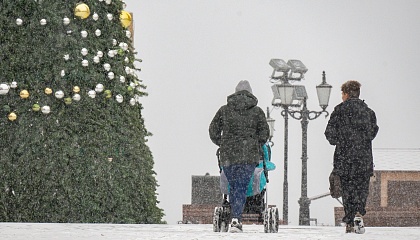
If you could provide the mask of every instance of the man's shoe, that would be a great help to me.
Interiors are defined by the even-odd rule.
[[[365,231],[363,219],[359,213],[357,214],[356,215],[354,219],[354,232],[358,234],[362,234],[366,232]]]
[[[242,232],[242,223],[239,222],[237,218],[233,218],[231,224],[230,232],[233,233],[238,233]]]

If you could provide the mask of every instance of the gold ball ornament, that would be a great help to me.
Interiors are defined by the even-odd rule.
[[[80,91],[80,87],[76,86],[73,87],[73,92],[75,93],[79,93]]]
[[[13,112],[8,115],[8,119],[11,121],[13,121],[17,119],[17,115]]]
[[[40,109],[40,105],[39,104],[35,104],[32,106],[32,110],[36,112],[38,112]]]
[[[88,5],[83,3],[78,3],[74,10],[74,12],[75,16],[80,17],[78,18],[84,19],[88,18],[90,14],[90,10]]]
[[[52,89],[50,88],[45,88],[45,91],[44,89],[45,94],[49,95],[52,94]]]
[[[29,97],[29,92],[26,90],[22,90],[20,93],[20,97],[23,99],[25,99]]]
[[[120,14],[120,20],[123,27],[125,28],[129,27],[132,23],[132,17],[130,13],[126,11],[122,10]]]

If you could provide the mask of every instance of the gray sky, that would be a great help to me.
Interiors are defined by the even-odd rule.
[[[145,125],[153,134],[148,143],[153,153],[157,175],[160,206],[164,209],[168,223],[173,224],[182,219],[182,205],[191,203],[191,175],[219,175],[215,153],[217,148],[208,138],[208,125],[219,107],[226,103],[226,97],[234,92],[236,84],[243,79],[249,80],[262,108],[271,107],[272,94],[269,79],[273,69],[268,64],[271,58],[300,59],[309,70],[300,84],[304,84],[309,95],[308,106],[310,110],[320,111],[315,88],[321,81],[322,71],[326,70],[327,82],[333,86],[328,112],[341,101],[340,85],[346,81],[354,78],[362,83],[361,97],[376,112],[380,128],[379,133],[373,144],[374,148],[419,147],[420,127],[418,123],[420,101],[416,99],[420,86],[417,72],[420,68],[420,18],[418,12],[420,0],[354,0],[350,1],[324,0],[313,1],[309,0],[210,0],[125,0],[128,11],[134,12],[135,30],[135,46],[142,63],[138,65],[143,70],[138,74],[147,86],[148,97],[143,98]],[[328,177],[332,167],[333,146],[329,145],[323,134],[328,118],[321,117],[310,122],[308,130],[308,197],[328,192]],[[298,225],[298,200],[300,196],[301,166],[301,130],[300,121],[289,119],[289,222]],[[277,170],[271,172],[268,201],[278,206],[282,217],[283,152],[284,120],[276,108],[271,113],[276,120],[276,128],[272,161],[277,164]],[[318,218],[318,223],[333,224],[333,207],[340,204],[328,197],[311,202],[311,218]]]

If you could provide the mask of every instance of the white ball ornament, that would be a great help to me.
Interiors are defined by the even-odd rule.
[[[46,25],[47,23],[46,19],[41,19],[40,22],[41,25]]]
[[[0,95],[6,95],[9,91],[10,88],[8,84],[4,83],[0,84]]]
[[[66,74],[65,71],[65,70],[61,70],[61,73],[60,73],[63,78]]]
[[[113,19],[113,14],[109,13],[107,15],[108,20],[112,21]]]
[[[99,19],[99,15],[96,13],[94,13],[92,17],[94,20],[95,21],[97,21]]]
[[[111,67],[111,65],[107,63],[106,62],[103,66],[106,71],[110,71]]]
[[[69,35],[73,34],[72,33],[72,30],[68,30],[66,33]]]
[[[130,72],[131,68],[127,66],[126,65],[125,70],[126,74],[130,74],[131,70]]]
[[[127,63],[129,63],[129,58],[127,57],[126,56],[124,61]]]
[[[105,3],[109,5],[109,3],[110,5],[112,1],[110,0],[105,0]]]
[[[88,36],[88,32],[84,30],[82,32],[81,30],[81,35],[84,39],[85,38]]]
[[[117,102],[120,103],[124,102],[123,101],[123,96],[121,94],[117,94],[119,95],[115,95],[117,96],[115,97]]]
[[[132,82],[131,81],[129,85],[134,88],[135,87],[137,86],[136,83]]]
[[[82,66],[84,67],[88,67],[89,63],[88,60],[82,60]]]
[[[100,58],[97,56],[93,57],[94,64],[95,63],[99,63],[100,62]]]
[[[15,81],[13,81],[10,86],[12,88],[16,88],[17,86],[17,82]]]
[[[70,23],[70,19],[66,17],[64,18],[63,19],[63,23],[64,25],[68,25]]]
[[[51,111],[49,106],[44,106],[41,108],[41,112],[45,114],[49,114],[50,112]]]
[[[103,56],[103,52],[102,51],[98,51],[97,54],[98,57],[102,58]]]
[[[126,80],[124,76],[120,76],[119,78],[120,82],[124,83]]]
[[[74,101],[80,101],[81,97],[80,94],[74,94],[72,98]]]
[[[130,105],[134,106],[136,104],[136,100],[133,98],[131,98],[129,102],[130,104]]]
[[[113,50],[109,50],[111,51],[108,51],[108,56],[112,58],[115,56],[115,52]]]
[[[118,43],[116,39],[113,39],[112,42],[113,46],[116,46]]]
[[[108,78],[112,80],[113,78],[114,80],[115,74],[113,72],[109,72],[108,74]]]
[[[99,29],[95,30],[95,35],[99,37],[100,35],[101,37],[101,31],[102,30]]]
[[[19,18],[16,19],[16,23],[19,27],[20,26],[23,24],[23,20]]]
[[[64,58],[66,61],[70,59],[70,58],[69,54],[65,54],[64,57]]]
[[[127,38],[131,38],[131,31],[127,30],[126,32],[126,36]]]
[[[103,84],[100,84],[100,83],[96,85],[95,90],[98,94],[99,93],[103,91],[104,89],[104,88]]]
[[[88,96],[92,98],[95,98],[96,96],[96,92],[94,90],[90,90],[88,93]]]
[[[81,54],[84,56],[86,56],[88,54],[88,50],[86,48],[82,48],[81,50]]]
[[[105,0],[99,0],[99,2],[103,2]]]
[[[54,93],[56,94],[54,94],[56,98],[61,99],[64,97],[64,92],[61,90],[59,90]]]

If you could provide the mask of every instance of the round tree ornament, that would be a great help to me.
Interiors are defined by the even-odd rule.
[[[80,91],[80,87],[76,86],[73,87],[73,92],[75,93],[79,93]]]
[[[120,103],[124,102],[123,101],[123,96],[121,94],[117,94],[119,95],[115,95],[117,96],[115,97],[117,102]]]
[[[41,112],[45,114],[49,114],[51,110],[49,106],[44,106],[41,108]]]
[[[86,38],[88,36],[88,32],[84,30],[80,32],[82,33],[81,34],[82,38]]]
[[[113,78],[114,80],[115,74],[113,72],[109,72],[108,74],[108,78],[112,80]]]
[[[54,94],[56,98],[60,99],[64,97],[64,92],[61,90],[59,90],[54,93],[56,94]]]
[[[13,81],[10,86],[12,88],[17,88],[17,82],[15,81]]]
[[[105,97],[107,98],[111,98],[112,96],[111,90],[105,90],[104,93],[105,93]]]
[[[108,20],[111,21],[113,20],[113,14],[109,13],[107,15]]]
[[[82,19],[84,19],[88,18],[90,14],[90,10],[88,5],[84,3],[80,3],[78,4],[77,4],[74,10],[74,15]]]
[[[50,88],[45,88],[44,93],[48,95],[50,95],[52,93],[52,89]]]
[[[82,60],[82,66],[84,67],[88,67],[89,63],[88,60]]]
[[[100,35],[101,37],[101,31],[102,30],[99,29],[95,30],[95,35],[99,37]]]
[[[19,96],[23,99],[25,99],[29,97],[29,92],[26,90],[22,90],[19,95],[21,95]]]
[[[63,23],[64,25],[68,25],[70,23],[70,19],[66,17],[64,18],[63,19]]]
[[[94,90],[90,90],[88,93],[88,96],[93,99],[94,98],[96,97],[96,92]]]
[[[10,88],[8,84],[4,83],[0,84],[0,95],[6,95],[9,91]]]
[[[13,112],[8,115],[8,119],[11,121],[15,121],[17,119],[17,115]]]
[[[80,94],[74,94],[72,98],[74,101],[80,101],[81,97]]]
[[[40,109],[40,105],[36,103],[34,105],[33,103],[32,109],[33,111],[38,112]]]
[[[100,83],[96,85],[95,90],[98,94],[99,93],[103,91],[104,89],[104,88],[103,84]]]
[[[86,48],[82,48],[81,50],[81,54],[84,56],[86,56],[88,54],[88,50]]]
[[[94,13],[92,17],[94,21],[97,21],[99,19],[99,15],[96,13]]]
[[[40,22],[41,25],[46,25],[47,23],[46,19],[41,19]]]
[[[20,26],[23,24],[23,20],[19,18],[16,19],[16,23],[19,27]]]
[[[70,105],[72,102],[72,98],[68,97],[67,96],[64,100],[64,101],[66,105]]]

